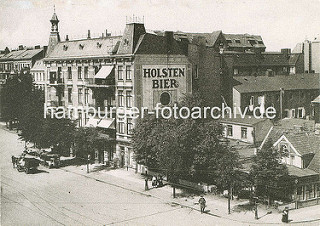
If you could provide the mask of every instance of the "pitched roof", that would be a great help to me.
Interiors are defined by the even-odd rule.
[[[320,74],[319,73],[315,74],[299,74],[284,76],[285,75],[270,76],[272,77],[266,76],[260,76],[256,77],[252,76],[234,76],[234,88],[241,93],[269,92],[272,91],[280,91],[280,88],[283,88],[285,90],[302,90],[319,89],[320,85]]]
[[[43,59],[36,61],[34,65],[33,66],[30,71],[32,72],[33,71],[42,71],[46,69],[45,65],[44,64]]]
[[[227,114],[227,116],[222,119],[221,120],[222,123],[232,123],[246,125],[252,126],[260,122],[268,120],[267,118],[256,118],[252,116],[247,115],[243,118],[239,115],[238,114],[235,118],[232,114],[230,119]]]
[[[320,103],[320,94],[319,96],[315,98],[315,99],[310,102],[314,103]]]
[[[242,34],[223,34],[224,37],[227,41],[229,47],[242,47],[253,48],[251,47],[258,48],[265,48],[265,46],[263,42],[262,37],[258,35]]]
[[[304,56],[300,53],[293,53],[295,54],[290,54],[289,63],[289,65],[294,66],[295,66],[297,62],[301,55],[301,57]]]
[[[293,133],[295,132],[284,132],[284,135],[298,152],[302,155],[310,154],[312,153],[314,154],[318,151],[316,150],[320,151],[319,149],[320,147],[320,137],[314,134],[309,134],[305,132]]]
[[[167,54],[167,48],[166,39],[164,36],[160,36],[148,33],[144,33],[146,34],[141,35],[136,48],[135,50],[135,54]],[[172,47],[170,51],[170,54],[179,54],[184,55],[185,53],[179,44],[180,42],[174,39],[172,43]]]
[[[12,51],[4,55],[0,58],[1,61],[10,60],[26,60],[31,59],[35,56],[43,51],[43,48],[39,48],[41,49],[28,49]]]
[[[57,43],[57,44],[49,55],[44,60],[59,59],[67,59],[71,58],[73,59],[77,58],[92,57],[92,58],[97,57],[106,57],[112,55],[116,51],[115,48],[117,42],[121,40],[121,36],[109,36],[105,38],[96,38],[79,40],[65,41]]]
[[[240,67],[246,66],[244,67],[253,66],[289,66],[289,59],[286,55],[279,52],[264,52],[258,55],[253,52],[249,52],[244,53],[234,52],[233,53],[228,51],[224,53],[229,54],[233,54],[233,58],[234,66]]]
[[[286,165],[288,169],[289,175],[293,176],[302,177],[309,176],[318,175],[318,173],[310,169],[306,168],[302,169],[303,168],[299,168],[295,166],[290,165]]]

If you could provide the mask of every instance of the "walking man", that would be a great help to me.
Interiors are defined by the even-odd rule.
[[[206,204],[206,201],[204,197],[202,196],[204,195],[201,195],[199,201],[201,214],[204,213]]]

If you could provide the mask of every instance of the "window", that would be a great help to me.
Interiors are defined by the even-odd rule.
[[[317,197],[320,197],[320,183],[319,183],[315,186],[317,186]]]
[[[170,104],[171,100],[171,97],[169,93],[167,92],[163,92],[160,96],[160,102],[162,105],[166,105]]]
[[[131,80],[131,66],[126,66],[126,80]]]
[[[296,117],[295,113],[295,109],[291,109],[291,118],[295,118]]]
[[[240,74],[239,73],[239,72],[238,68],[234,68],[234,75]]]
[[[197,80],[198,76],[198,65],[195,65],[194,72],[194,78],[196,78]]]
[[[306,189],[307,199],[311,199],[315,197],[314,185],[309,185],[311,184],[307,185],[306,184]]]
[[[80,67],[78,67],[78,79],[82,79],[82,68]]]
[[[231,39],[227,39],[226,41],[228,44],[233,42],[232,41]]]
[[[241,138],[243,139],[247,139],[247,128],[243,127],[241,127]]]
[[[298,110],[298,116],[296,117],[300,118],[304,118],[305,116],[305,109],[303,107],[299,107]]]
[[[254,103],[254,96],[251,96],[250,100],[249,105],[252,105],[253,107]]]
[[[82,92],[82,88],[79,88],[78,91],[78,103],[81,104],[82,103],[82,99],[83,93]]]
[[[118,131],[120,134],[124,134],[125,132],[125,125],[123,121],[119,121],[118,124]]]
[[[71,67],[68,67],[68,79],[70,79],[71,81],[72,77],[72,72]]]
[[[292,154],[290,156],[290,165],[293,165],[294,163],[295,156]]]
[[[233,129],[232,125],[228,125],[227,128],[227,136],[233,136]]]
[[[263,41],[258,41],[259,44],[264,44]]]
[[[126,94],[126,106],[129,108],[133,107],[132,106],[132,92],[131,91],[127,91]]]
[[[61,69],[61,67],[58,67],[58,73],[57,71],[58,75],[59,80],[60,79],[62,74]]]
[[[71,103],[72,103],[72,88],[68,88],[68,102]]]
[[[240,41],[241,40],[237,39],[236,38],[235,43],[240,43]]]
[[[127,133],[128,135],[132,135],[132,131],[133,127],[132,119],[130,118],[128,118],[127,121]]]
[[[124,106],[124,102],[123,91],[118,91],[118,105],[119,107],[123,107]]]
[[[88,104],[89,100],[89,89],[85,89],[85,104]]]
[[[88,77],[88,66],[85,66],[84,69],[84,78],[87,79]]]
[[[289,154],[289,150],[286,144],[281,144],[280,147],[280,152],[284,154],[285,157],[286,155],[286,158]]]
[[[118,66],[118,80],[123,80],[123,66]]]

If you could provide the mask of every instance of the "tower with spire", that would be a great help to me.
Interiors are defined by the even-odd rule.
[[[50,21],[51,23],[51,31],[49,39],[47,54],[48,55],[53,49],[55,45],[59,42],[60,42],[60,37],[59,33],[58,26],[59,21],[55,11],[55,6],[54,8],[54,12],[52,17]]]

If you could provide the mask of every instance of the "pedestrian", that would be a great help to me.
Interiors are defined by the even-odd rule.
[[[15,156],[12,155],[11,159],[12,158],[13,169],[14,168],[15,168],[16,159]]]
[[[201,195],[199,200],[200,208],[201,213],[204,213],[206,204],[206,201],[204,197],[202,196],[204,195]]]
[[[145,181],[145,190],[146,190],[150,189],[148,187],[148,178],[146,176]]]
[[[285,207],[284,211],[283,209],[282,218],[282,222],[287,223],[289,222],[288,213],[289,215],[289,208],[287,207]]]
[[[161,175],[159,177],[158,183],[158,187],[162,187],[163,185],[163,179]]]

